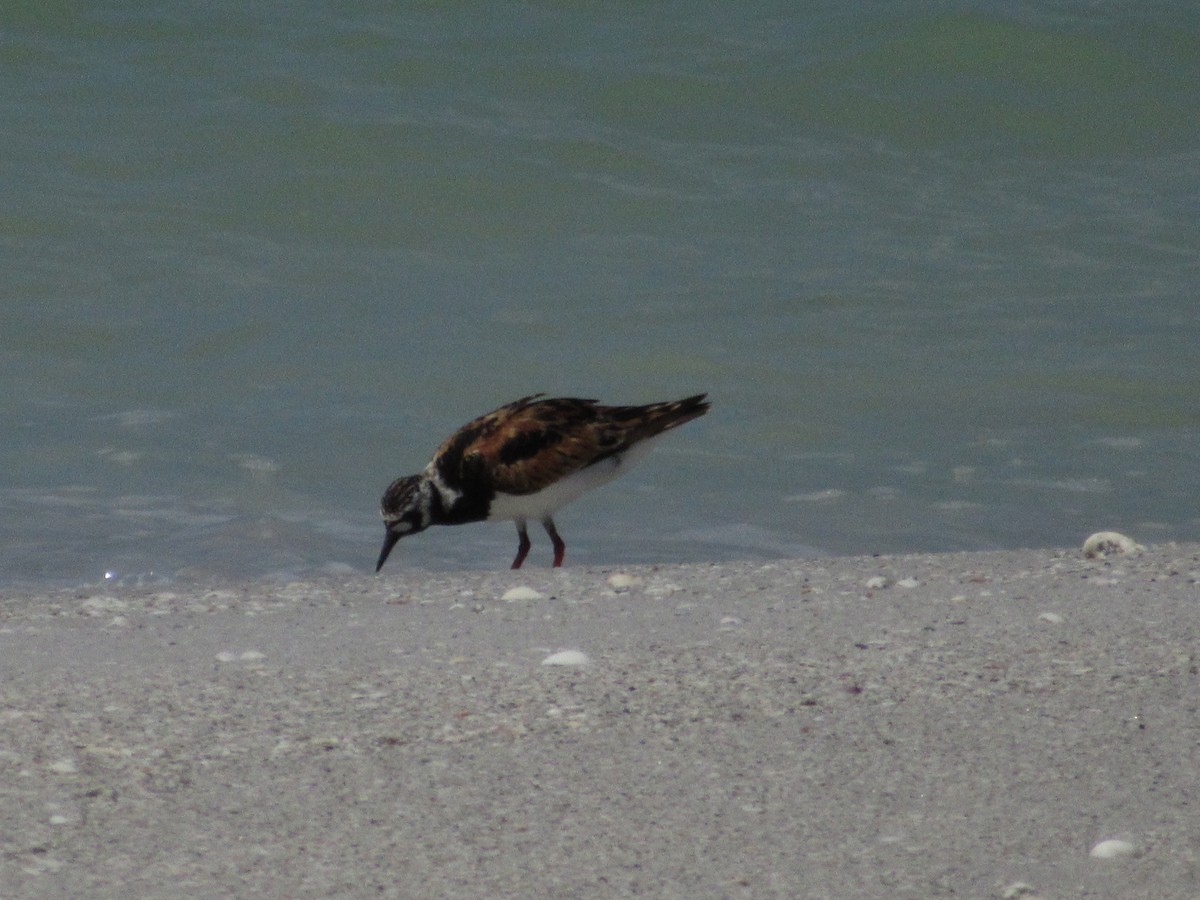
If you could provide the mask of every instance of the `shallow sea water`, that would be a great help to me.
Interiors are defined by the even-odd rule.
[[[1200,537],[1200,42],[1200,12],[1184,1],[1131,8],[1064,2],[1016,11],[1006,4],[759,4],[753,11],[685,6],[587,8],[505,3],[393,10],[366,4],[320,9],[165,2],[23,5],[9,16],[0,44],[4,203],[0,213],[0,549],[0,585],[370,571],[382,536],[377,499],[392,477],[418,470],[448,431],[483,411],[535,390],[638,403],[710,391],[714,411],[675,434],[632,474],[561,511],[569,562],[597,564],[1077,544],[1091,531],[1118,527],[1145,542]],[[400,545],[387,569],[504,567],[516,544],[508,524],[433,530]],[[550,548],[537,535],[529,564],[546,564]]]

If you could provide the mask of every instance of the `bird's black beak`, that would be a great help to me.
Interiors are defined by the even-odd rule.
[[[389,528],[385,534],[385,538],[377,563],[375,571],[377,573],[380,571],[391,551],[400,538],[402,534]]]

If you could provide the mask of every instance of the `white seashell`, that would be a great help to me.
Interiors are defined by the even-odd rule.
[[[626,573],[613,573],[607,580],[609,585],[613,590],[618,592],[627,591],[633,587],[641,583],[641,579]]]
[[[1083,544],[1083,552],[1086,557],[1093,558],[1128,553],[1143,552],[1146,548],[1127,536],[1113,531],[1104,531],[1095,533],[1088,537]]]
[[[532,601],[545,599],[546,596],[528,586],[518,586],[508,590],[502,595],[501,600],[506,601]]]
[[[1110,859],[1132,854],[1135,848],[1132,842],[1119,839],[1108,839],[1099,842],[1091,848],[1089,854],[1092,858],[1101,859]]]
[[[541,665],[548,666],[564,666],[581,667],[590,663],[590,659],[584,652],[577,650],[565,650],[554,653],[543,659]]]

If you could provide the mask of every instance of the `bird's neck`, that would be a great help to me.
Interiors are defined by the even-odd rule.
[[[431,524],[450,525],[481,521],[487,518],[491,497],[489,492],[460,488],[448,483],[435,468],[425,474],[429,489],[429,508]]]

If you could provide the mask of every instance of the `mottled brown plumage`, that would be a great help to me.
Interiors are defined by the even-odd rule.
[[[521,540],[512,568],[519,568],[529,548],[525,522],[532,517],[541,521],[555,546],[555,566],[561,565],[565,548],[551,518],[553,512],[582,493],[611,479],[648,449],[648,441],[707,412],[709,405],[703,394],[677,401],[637,406],[604,406],[593,400],[570,398],[541,399],[540,393],[517,400],[469,422],[444,441],[423,473],[395,480],[385,493],[381,508],[388,532],[377,565],[378,572],[397,540],[435,524],[455,524],[492,519],[514,519]]]

